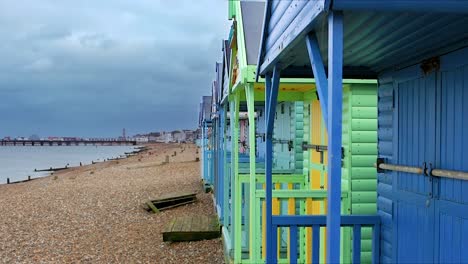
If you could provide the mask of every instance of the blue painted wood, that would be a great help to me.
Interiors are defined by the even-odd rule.
[[[466,161],[468,156],[468,142],[467,138],[468,124],[468,107],[467,103],[468,97],[468,48],[441,57],[441,71],[437,77],[437,84],[438,106],[436,110],[436,132],[438,140],[436,144],[436,162],[435,167],[450,170],[468,171],[468,165]],[[435,249],[434,262],[444,263],[468,263],[468,256],[465,243],[468,232],[467,226],[468,220],[468,181],[446,178],[433,178],[434,184],[435,220]]]
[[[327,193],[328,201],[327,230],[327,263],[339,263],[340,259],[340,236],[341,190],[341,158],[342,136],[342,100],[343,96],[342,87],[343,55],[343,14],[339,12],[330,12],[328,22],[329,26],[328,71],[328,119],[327,126],[329,135],[328,138],[328,188]]]
[[[372,262],[373,264],[377,264],[381,262],[380,259],[380,243],[381,225],[378,225],[374,227],[372,231]]]
[[[313,238],[312,245],[312,263],[315,264],[319,264],[320,262],[320,225],[316,224],[313,224],[312,227]]]
[[[290,262],[297,261],[297,252],[292,252],[297,246],[297,227],[312,227],[312,236],[313,240],[312,247],[312,263],[319,263],[320,257],[320,227],[327,227],[327,216],[323,215],[281,215],[272,217],[272,224],[274,231],[279,227],[290,227],[291,232],[290,239]],[[372,227],[372,241],[373,245],[372,249],[373,263],[379,263],[380,227],[380,217],[376,215],[340,215],[341,227],[353,227],[353,263],[360,263],[361,247],[361,227]],[[275,238],[274,249],[276,250],[278,245]],[[292,235],[296,233],[296,237]],[[296,259],[292,257],[296,255]],[[277,259],[273,259],[274,262]]]
[[[332,9],[337,10],[357,10],[388,11],[399,11],[408,12],[412,11],[423,12],[433,12],[456,13],[464,13],[468,12],[468,2],[465,1],[451,0],[440,1],[436,0],[423,1],[405,0],[396,1],[392,0],[334,0]]]
[[[398,141],[394,163],[412,166],[422,166],[423,162],[435,164],[435,145],[436,141],[435,126],[436,119],[434,105],[436,105],[436,77],[434,73],[428,74],[425,78],[415,74],[414,79],[408,78],[399,78],[398,72],[395,76],[395,98],[398,108],[394,113],[396,134]],[[432,198],[433,182],[429,177],[407,173],[395,172],[393,185],[395,201],[394,223],[395,239],[393,243],[396,256],[395,262],[407,262],[418,263],[432,262],[434,255],[434,234],[433,230],[434,224],[434,203]],[[411,69],[407,69],[401,72],[406,76]],[[415,239],[420,242],[414,244]],[[412,67],[418,69],[419,65]]]
[[[323,61],[320,52],[319,46],[316,35],[313,32],[306,37],[306,44],[308,51],[310,62],[311,63],[316,85],[317,87],[317,91],[319,96],[319,100],[322,111],[324,122],[327,123],[328,119],[328,82]]]
[[[280,77],[280,68],[275,66],[273,72],[271,84],[271,88],[266,95],[266,118],[267,116],[266,125],[266,134],[272,136],[273,136],[274,120],[276,111],[278,92]]]
[[[270,22],[268,26],[268,31],[269,33],[268,38],[265,43],[266,47],[270,47],[277,42],[281,35],[287,30],[291,23],[295,18],[303,9],[306,4],[309,4],[309,1],[289,1],[290,2],[288,6],[284,11],[288,10],[287,12],[282,12],[283,10],[277,9],[272,13]],[[281,18],[277,20],[277,16]],[[287,3],[288,1],[281,1]],[[283,13],[280,14],[276,14],[281,12]],[[280,7],[280,5],[277,6]]]
[[[293,225],[291,226],[290,227],[290,239],[289,243],[290,247],[290,256],[289,256],[291,264],[296,264],[299,262],[297,261],[298,255],[298,243],[297,245],[298,240],[297,236],[298,230],[297,226]]]
[[[361,258],[361,225],[354,225],[353,228],[353,246],[352,251],[353,249],[352,263],[360,263],[361,261],[360,256]]]
[[[224,206],[223,202],[224,196],[224,181],[225,177],[224,172],[224,158],[225,154],[224,141],[224,133],[225,115],[224,106],[220,106],[219,111],[218,135],[218,176],[218,185],[216,191],[216,201],[220,207],[220,211],[219,215],[221,224],[224,224]]]
[[[268,74],[266,77],[266,92],[265,94],[266,98],[265,102],[266,116],[266,144],[265,173],[266,177],[265,181],[266,189],[265,193],[266,207],[266,216],[265,214],[266,222],[266,263],[276,263],[276,252],[275,248],[277,247],[276,242],[276,235],[277,231],[276,228],[272,228],[272,186],[273,188],[272,179],[273,155],[273,126],[277,103],[277,99],[279,87],[280,73],[279,68],[275,67],[272,78]]]
[[[275,14],[275,23],[267,23],[272,14],[265,17],[265,27],[270,26],[270,31],[266,27],[261,47],[258,74],[263,74],[272,69],[273,65],[277,64],[288,65],[283,71],[283,76],[299,77],[307,74],[308,69],[303,66],[308,64],[307,51],[305,45],[298,45],[309,32],[316,31],[320,35],[326,33],[326,29],[320,25],[325,25],[330,1],[332,10],[346,10],[346,23],[345,44],[346,68],[354,67],[353,71],[344,71],[347,78],[367,75],[374,78],[381,72],[397,67],[402,68],[419,62],[423,59],[457,50],[466,46],[466,28],[468,21],[466,16],[468,12],[466,1],[444,1],[382,0],[346,0],[328,1],[296,1],[294,2],[309,2],[304,6],[284,13],[276,23],[280,13]],[[271,6],[266,12],[271,12]]]
[[[390,164],[394,163],[393,158],[397,148],[394,147],[397,136],[394,132],[394,122],[393,113],[396,111],[394,101],[393,75],[389,74],[387,75],[382,75],[379,80],[378,97],[378,152],[379,158],[383,158]],[[378,214],[382,219],[381,233],[382,241],[387,241],[383,245],[380,250],[381,257],[380,262],[385,263],[393,263],[396,261],[394,252],[393,241],[396,236],[394,236],[393,220],[394,214],[393,209],[394,205],[393,186],[393,181],[395,177],[392,171],[386,171],[382,173],[378,173],[378,181],[377,190],[378,196],[377,200]]]
[[[280,20],[290,20],[291,17],[294,18],[289,25],[285,25],[280,21],[278,22],[278,26],[274,28],[271,32],[268,32],[268,37],[264,37],[261,46],[263,47],[260,54],[262,54],[258,63],[259,67],[258,74],[264,74],[271,71],[273,67],[279,60],[278,56],[283,52],[291,51],[293,46],[299,43],[297,36],[297,34],[304,34],[313,29],[313,22],[318,16],[322,14],[323,8],[323,0],[318,0],[314,1],[295,1],[298,2],[303,2],[307,3],[300,9],[296,7],[293,12],[289,12]],[[275,42],[271,41],[269,37],[271,35],[280,35]],[[288,26],[285,29],[284,26]]]
[[[269,264],[275,264],[278,262],[278,258],[277,254],[278,250],[278,244],[277,240],[278,234],[278,227],[273,225],[274,226],[270,226],[271,238],[271,251],[268,252],[268,251],[267,249],[267,257],[266,263]],[[268,253],[271,255],[269,256],[268,257]],[[267,231],[268,233],[268,228]]]

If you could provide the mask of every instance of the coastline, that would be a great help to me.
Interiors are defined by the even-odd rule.
[[[96,146],[96,150],[93,146],[22,146],[0,146],[0,153],[2,156],[0,163],[2,165],[0,179],[0,185],[7,184],[15,184],[49,176],[53,173],[57,173],[58,171],[83,166],[117,158],[127,158],[126,152],[133,156],[136,151],[140,151],[143,145],[137,145],[135,146]]]
[[[202,192],[200,181],[200,163],[194,161],[196,156],[196,146],[191,144],[150,144],[148,150],[122,160],[110,161],[75,167],[27,182],[0,186],[0,223],[0,259],[4,262],[77,262],[106,263],[110,262],[195,263],[222,263],[224,258],[221,239],[184,243],[163,243],[161,232],[166,224],[176,216],[197,214],[214,215],[212,196]],[[198,202],[156,214],[150,214],[141,208],[141,204],[147,200],[167,194],[182,191],[197,191]],[[170,163],[161,165],[165,160],[167,154],[170,158]],[[178,154],[171,158],[175,150]],[[181,153],[183,146],[185,150]]]

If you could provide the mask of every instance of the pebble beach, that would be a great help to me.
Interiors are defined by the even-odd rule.
[[[221,239],[176,243],[163,242],[161,233],[166,225],[175,217],[189,215],[215,215],[211,194],[205,194],[202,190],[200,176],[200,163],[194,160],[198,157],[196,145],[190,144],[154,144],[146,151],[123,160],[105,162],[92,165],[74,168],[28,182],[8,185],[0,185],[0,263],[225,263]],[[142,204],[151,199],[178,192],[197,192],[197,202],[155,214],[149,213],[143,209]],[[167,156],[171,157],[169,164],[163,164]],[[177,151],[177,156],[170,156]]]

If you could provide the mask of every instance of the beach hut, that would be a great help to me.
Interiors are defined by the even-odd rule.
[[[269,101],[265,94],[265,80],[255,78],[262,26],[265,4],[261,2],[233,1],[230,5],[229,13],[233,22],[228,40],[223,43],[223,77],[217,116],[224,116],[223,127],[218,130],[225,132],[216,135],[224,138],[222,150],[218,156],[225,166],[219,165],[215,178],[222,178],[223,191],[214,189],[218,211],[223,223],[223,236],[228,260],[237,263],[261,263],[265,261],[267,238],[267,204],[265,188],[265,171],[269,171],[265,159],[272,153],[270,168],[274,183],[273,215],[300,215],[325,214],[327,201],[327,134],[319,105],[324,100],[318,95],[314,79],[284,78],[279,85],[276,111],[268,113],[265,103]],[[377,108],[376,81],[346,80],[342,87],[346,106],[342,110],[346,117],[343,121],[343,147],[339,156],[344,175],[341,196],[343,214],[376,213],[376,170],[373,166],[377,156]],[[299,229],[298,248],[300,260],[305,260],[312,255],[312,228]],[[294,249],[286,243],[291,232],[283,227],[277,234],[277,257],[287,262]],[[343,261],[351,258],[351,231],[346,229],[341,246],[344,252]],[[363,236],[364,256],[370,258],[370,234],[366,229]],[[268,116],[274,119],[275,123],[270,123],[271,134],[266,133]],[[321,243],[324,254],[326,236],[322,235]],[[265,148],[271,141],[270,150]]]
[[[298,260],[297,230],[304,227],[313,227],[312,260],[316,264],[320,258],[319,242],[320,234],[317,230],[326,226],[327,263],[339,263],[344,252],[341,248],[343,226],[351,227],[353,238],[365,237],[362,227],[372,227],[372,261],[386,263],[459,263],[468,262],[468,254],[462,249],[468,235],[468,173],[466,132],[468,128],[468,108],[464,102],[468,99],[468,1],[463,1],[324,0],[320,1],[267,1],[257,75],[266,77],[268,100],[266,107],[269,116],[267,134],[271,134],[272,114],[275,110],[280,77],[299,77],[314,76],[328,133],[328,202],[326,215],[301,217],[272,215],[272,170],[271,140],[267,140],[266,164],[267,238],[267,263],[276,263],[278,243],[274,240],[279,226],[289,228],[290,262]],[[366,78],[378,80],[378,158],[375,162],[378,169],[378,215],[343,216],[341,199],[342,163],[340,156],[342,146],[343,114],[343,78]],[[352,263],[360,263],[363,245],[353,239]]]
[[[212,128],[212,123],[211,119],[212,111],[212,96],[202,96],[200,105],[199,118],[199,126],[201,129],[201,138],[200,142],[201,146],[201,166],[202,178],[205,188],[209,188],[213,183],[214,179],[213,173],[214,169],[213,160],[213,151]]]

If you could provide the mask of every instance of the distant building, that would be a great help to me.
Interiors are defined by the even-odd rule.
[[[184,132],[182,131],[177,130],[175,131],[171,131],[174,142],[184,142],[186,141],[186,137]]]
[[[138,143],[148,143],[149,141],[149,137],[147,136],[135,136],[133,139]]]
[[[164,141],[165,143],[169,143],[174,142],[173,133],[171,132],[164,132]]]

